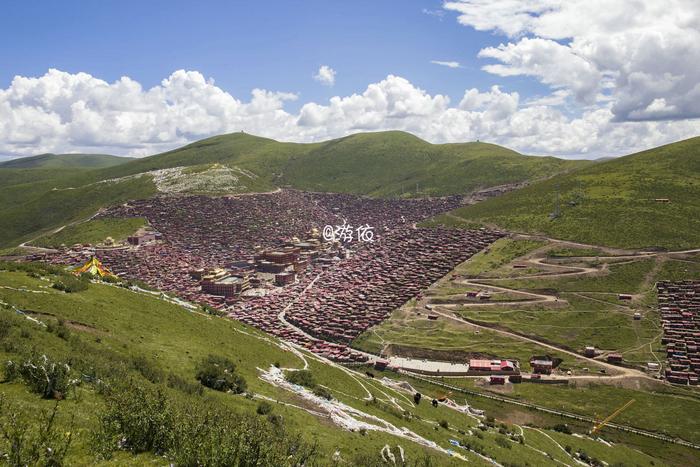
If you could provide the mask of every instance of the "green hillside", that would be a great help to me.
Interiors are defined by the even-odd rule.
[[[96,219],[69,225],[59,231],[39,238],[31,242],[29,246],[34,246],[48,248],[57,248],[61,246],[70,246],[78,243],[101,244],[110,236],[115,243],[125,242],[128,236],[132,235],[147,224],[147,220],[142,217],[134,217],[132,218],[112,218]]]
[[[49,153],[30,157],[23,157],[14,159],[0,163],[0,169],[9,168],[19,169],[24,168],[62,169],[69,168],[98,168],[109,167],[125,163],[133,159],[130,158],[103,154],[53,154]]]
[[[477,188],[530,180],[588,165],[589,161],[569,161],[548,157],[524,156],[514,151],[489,143],[431,144],[411,134],[397,131],[358,134],[321,143],[305,144],[279,142],[242,133],[229,134],[206,139],[169,152],[137,160],[102,172],[105,177],[124,176],[155,169],[217,162],[246,169],[275,185],[317,191],[349,192],[374,196],[423,196],[465,193]]]
[[[356,193],[374,196],[424,196],[468,193],[477,188],[531,180],[589,165],[588,161],[571,161],[522,155],[497,145],[478,143],[433,145],[405,132],[381,132],[354,135],[321,143],[305,144],[279,142],[243,133],[228,134],[202,140],[172,151],[100,169],[7,168],[0,170],[0,231],[0,247],[8,247],[33,238],[39,234],[89,216],[102,206],[153,195],[159,191],[149,175],[136,176],[154,170],[171,169],[170,180],[162,189],[176,192],[213,194],[267,191],[286,186],[307,190]],[[104,180],[113,180],[108,183],[96,183]]]
[[[455,225],[488,224],[519,232],[540,233],[556,238],[598,245],[628,248],[642,248],[683,249],[700,247],[700,231],[697,226],[700,215],[700,136],[635,154],[591,165],[580,170],[535,183],[523,189],[474,205],[458,209],[452,213],[436,218],[434,222]],[[559,197],[559,217],[549,215],[556,211],[557,193]],[[669,202],[657,201],[668,198]]]
[[[118,286],[73,280],[83,284],[82,290],[66,294],[50,286],[67,278],[60,270],[34,265],[0,264],[0,376],[0,430],[10,438],[0,437],[0,452],[10,452],[12,435],[23,432],[25,439],[35,439],[42,417],[56,406],[59,413],[47,435],[38,440],[40,457],[56,453],[70,435],[71,442],[63,463],[28,462],[33,444],[25,444],[22,465],[137,465],[170,463],[181,465],[301,465],[293,459],[315,447],[315,455],[303,465],[383,465],[379,451],[387,444],[398,457],[400,445],[408,465],[459,465],[463,462],[445,455],[445,448],[460,453],[473,465],[489,465],[488,457],[502,464],[556,465],[555,458],[574,463],[561,446],[511,424],[475,417],[444,406],[431,407],[430,400],[440,389],[424,388],[425,400],[416,406],[410,394],[382,384],[379,380],[282,345],[278,340],[234,321],[184,309],[162,295],[133,291]],[[260,377],[265,372],[281,371],[288,377],[307,367],[304,376],[329,396],[337,414],[345,411],[368,428],[351,431],[340,427],[327,416],[323,405],[288,389],[270,383]],[[584,451],[611,465],[627,462],[649,466],[654,458],[618,442],[613,448],[589,439],[561,434],[560,442],[574,453]],[[237,386],[228,394],[200,384],[222,364]],[[36,372],[17,369],[49,367],[58,362],[47,379],[35,378]],[[225,462],[236,452],[258,458],[257,462]],[[434,440],[438,449],[423,447],[408,437]],[[402,437],[381,430],[388,426],[400,427]],[[461,405],[467,401],[457,395],[453,396]],[[557,433],[546,428],[544,438]],[[451,439],[470,449],[456,447]],[[433,463],[423,462],[426,455]]]
[[[151,177],[147,176],[100,183],[95,182],[85,183],[87,177],[83,174],[73,175],[61,174],[60,178],[43,180],[35,183],[19,184],[0,189],[0,246],[12,246],[24,241],[29,240],[58,227],[82,219],[86,219],[96,212],[100,207],[138,198],[148,198],[157,192]]]

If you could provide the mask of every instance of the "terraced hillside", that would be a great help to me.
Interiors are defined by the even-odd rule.
[[[700,246],[700,231],[697,227],[697,221],[700,217],[700,136],[635,154],[595,164],[572,173],[564,174],[532,184],[526,188],[471,206],[465,207],[435,219],[436,223],[470,226],[477,224],[496,225],[512,231],[546,234],[551,237],[590,244],[629,248],[687,249]]]

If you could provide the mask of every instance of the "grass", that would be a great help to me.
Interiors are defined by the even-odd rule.
[[[695,226],[695,221],[700,215],[700,160],[695,156],[700,146],[700,136],[639,153],[591,165],[575,171],[532,184],[527,187],[484,202],[458,209],[449,216],[442,216],[438,221],[458,227],[463,223],[494,225],[513,231],[545,234],[551,237],[596,245],[627,248],[659,248],[673,250],[687,249],[700,245],[700,232]],[[554,211],[557,192],[560,200],[560,216],[552,221],[549,215]],[[670,199],[670,203],[655,202],[659,198]]]
[[[259,192],[287,186],[304,190],[342,192],[387,197],[410,197],[468,193],[478,188],[542,178],[550,174],[585,166],[590,162],[568,161],[554,158],[526,156],[496,145],[476,143],[433,145],[405,132],[382,132],[355,135],[320,143],[307,144],[285,143],[241,133],[228,134],[202,140],[172,151],[107,167],[87,169],[46,168],[40,164],[35,168],[0,168],[0,214],[9,227],[0,229],[0,247],[14,246],[31,236],[91,215],[100,207],[156,194],[156,190],[149,177],[145,177],[95,185],[97,181],[117,179],[159,169],[188,166],[183,177],[190,180],[173,181],[198,193]],[[216,182],[208,171],[216,163],[250,175],[238,173],[239,183],[210,188]]]
[[[454,273],[463,274],[469,277],[478,277],[482,273],[496,269],[511,262],[511,261],[547,244],[545,241],[527,240],[518,240],[506,237],[500,239],[495,242],[488,248],[479,252],[468,261],[456,269]]]
[[[578,413],[585,416],[607,416],[633,397],[642,397],[642,410],[650,404],[653,408],[653,413],[644,416],[641,426],[633,410],[636,402],[616,420],[627,424],[670,433],[678,433],[683,439],[695,439],[697,431],[697,421],[686,416],[681,424],[675,423],[675,419],[684,408],[686,399],[692,392],[672,390],[668,393],[628,389],[598,385],[590,385],[577,387],[528,385],[524,383],[512,386],[514,392],[493,391],[490,387],[477,384],[477,380],[466,378],[441,378],[446,383],[489,395],[494,394],[531,402],[547,407]],[[541,412],[507,403],[470,395],[455,393],[450,396],[459,404],[467,403],[485,411],[487,416],[496,418],[496,423],[519,424],[524,430],[525,444],[544,451],[553,457],[570,465],[575,463],[550,438],[557,440],[562,446],[587,447],[589,442],[579,437],[562,434],[559,438],[551,428],[558,424],[566,423],[574,433],[585,436],[593,428],[590,424]],[[626,445],[637,452],[627,459],[616,457],[613,463],[608,456],[605,460],[611,465],[651,465],[651,460],[647,458],[641,463],[638,454],[654,457],[654,464],[686,465],[695,461],[697,454],[695,450],[653,439],[615,430],[603,428],[599,435],[615,445],[612,449],[620,448],[617,453],[631,454]],[[383,376],[395,379],[405,379],[415,388],[430,398],[444,393],[444,388],[424,381],[384,371]],[[691,409],[697,402],[697,397],[690,397]],[[664,412],[667,403],[672,407],[668,412]],[[654,416],[658,417],[659,423],[654,423]]]
[[[197,364],[212,351],[233,360],[252,393],[302,407],[307,404],[292,394],[273,387],[258,378],[258,368],[268,368],[274,363],[286,368],[301,368],[304,364],[300,358],[279,347],[274,339],[248,327],[229,320],[190,312],[151,296],[133,292],[114,286],[91,284],[87,291],[71,294],[61,293],[50,288],[50,281],[28,276],[21,272],[0,272],[0,300],[23,310],[32,310],[33,316],[45,323],[55,325],[61,318],[71,333],[63,337],[19,316],[4,308],[0,309],[0,319],[12,320],[10,335],[0,340],[0,361],[17,358],[19,354],[31,351],[49,354],[55,359],[101,368],[119,368],[123,363],[128,368],[137,360],[139,370],[128,370],[129,377],[142,378],[140,374],[159,375],[163,381],[168,373],[194,383]],[[443,455],[384,433],[369,431],[364,435],[344,431],[323,418],[317,418],[298,408],[272,403],[273,413],[282,416],[289,429],[303,434],[307,440],[317,440],[327,461],[337,448],[347,460],[360,453],[377,453],[386,444],[401,444],[409,457],[414,459],[426,452],[445,465],[451,465],[450,460]],[[386,411],[385,405],[368,405],[361,398],[366,396],[362,381],[336,368],[311,360],[311,369],[319,383],[328,386],[334,396],[353,406],[415,431],[443,445],[448,445],[448,433],[434,431],[430,416],[448,419],[452,425],[458,426],[465,421],[458,413],[447,409],[434,410],[427,404],[411,410],[419,417],[404,420],[402,409],[396,413]],[[76,393],[60,404],[62,416],[75,416],[75,445],[69,463],[86,464],[94,461],[89,441],[103,403],[102,396],[88,384],[82,384]],[[28,392],[24,385],[16,383],[0,384],[0,392],[31,413],[51,404]],[[204,397],[214,404],[220,404],[244,413],[256,413],[257,401],[207,390]],[[384,400],[389,396],[400,399],[407,397],[381,386],[366,383],[377,400]],[[172,397],[183,401],[197,396],[166,388]],[[125,461],[134,465],[152,460],[152,456],[147,454]],[[404,405],[408,410],[411,404],[405,400]]]
[[[304,407],[305,403],[292,394],[273,387],[258,378],[258,368],[266,368],[275,363],[285,368],[303,368],[302,359],[279,347],[274,339],[251,328],[226,319],[190,312],[151,296],[108,285],[91,284],[86,291],[68,294],[50,289],[50,274],[43,278],[29,277],[25,272],[0,272],[0,301],[24,310],[32,310],[34,317],[48,324],[55,324],[60,318],[71,331],[67,336],[52,332],[4,308],[0,309],[0,319],[11,323],[9,334],[0,340],[0,361],[10,359],[29,349],[73,362],[73,366],[90,363],[98,367],[126,364],[131,378],[142,378],[142,374],[172,374],[193,383],[198,361],[213,352],[231,359],[253,393],[280,401],[271,403],[272,413],[281,416],[289,430],[303,433],[305,439],[317,441],[325,459],[321,463],[325,466],[337,449],[347,461],[359,454],[376,454],[385,444],[402,446],[409,459],[416,459],[424,453],[430,453],[439,465],[457,465],[456,461],[403,439],[377,432],[355,433],[342,430],[325,419],[314,416],[294,406]],[[476,431],[477,419],[442,406],[434,409],[427,399],[416,407],[411,401],[413,394],[397,392],[358,372],[345,371],[307,356],[310,371],[318,385],[327,387],[333,396],[347,404],[448,447],[451,439],[466,440],[468,431]],[[89,440],[103,406],[102,396],[89,384],[81,384],[76,392],[60,403],[60,422],[63,426],[71,416],[75,417],[73,430],[75,443],[66,463],[85,464],[96,462]],[[548,465],[548,458],[524,445],[516,443],[500,446],[502,436],[492,429],[486,431],[479,441],[485,453],[502,463],[524,460],[533,465]],[[184,401],[196,397],[245,413],[254,414],[258,406],[257,400],[207,390],[200,396],[165,387],[170,397]],[[0,385],[0,392],[25,411],[34,413],[53,404],[28,392],[24,385],[14,382]],[[110,463],[117,465],[139,465],[160,461],[149,452],[135,456],[119,453]],[[479,465],[483,462],[472,453],[460,450],[472,463]],[[614,448],[601,453],[601,458],[615,460]],[[516,432],[516,427],[506,425],[507,431]],[[130,363],[139,361],[138,371]],[[631,459],[642,459],[638,453]]]
[[[548,355],[563,359],[562,366],[576,370],[591,366],[586,362],[578,361],[570,356],[528,342],[502,335],[494,331],[482,330],[475,332],[474,328],[467,324],[442,318],[435,320],[428,320],[425,315],[416,316],[408,306],[396,311],[389,319],[360,335],[353,343],[353,347],[378,354],[387,344],[396,344],[400,346],[400,354],[425,358],[421,355],[431,355],[438,360],[448,358],[464,361],[468,359],[468,354],[478,354],[491,356],[497,358],[514,359],[525,365],[533,355]]]
[[[115,156],[102,154],[43,154],[37,156],[17,158],[6,162],[0,163],[0,170],[7,168],[23,168],[60,169],[99,168],[114,166],[125,163],[133,159],[132,158]]]
[[[147,224],[147,219],[140,217],[133,218],[114,218],[96,219],[85,222],[70,225],[66,227],[58,232],[41,237],[31,242],[32,246],[51,248],[60,247],[62,244],[68,246],[79,243],[84,244],[88,243],[93,245],[103,243],[107,237],[111,237],[115,243],[123,242],[128,237]]]
[[[700,398],[696,392],[663,386],[646,388],[642,382],[639,389],[633,389],[599,384],[563,385],[549,386],[544,391],[540,385],[523,383],[519,385],[513,385],[511,391],[504,395],[511,398],[529,401],[540,405],[599,419],[606,417],[633,398],[634,403],[615,418],[615,422],[665,434],[700,444],[700,422],[687,414],[700,412]],[[488,392],[488,388],[477,386],[474,379],[449,379],[450,384],[476,390]],[[603,428],[605,434],[614,430]]]
[[[96,212],[100,207],[139,198],[146,198],[156,193],[156,189],[151,177],[142,177],[112,182],[94,183],[93,178],[84,176],[82,172],[76,175],[72,175],[61,172],[60,177],[33,183],[27,183],[0,188],[0,218],[3,224],[0,230],[0,246],[5,247],[15,246],[22,241],[30,240],[63,225],[88,218]]]
[[[564,276],[553,279],[543,278],[531,279],[525,278],[521,279],[503,280],[498,281],[499,286],[517,289],[524,289],[553,290],[559,292],[588,292],[611,293],[635,293],[639,291],[646,275],[651,272],[654,265],[654,259],[643,259],[620,264],[612,264],[607,267],[609,272],[594,276]]]

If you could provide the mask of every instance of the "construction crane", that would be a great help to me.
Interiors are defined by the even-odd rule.
[[[630,406],[635,402],[635,399],[631,399],[625,404],[616,410],[610,415],[601,422],[596,425],[591,431],[590,434],[594,434],[603,427],[609,422],[619,415],[619,414]]]

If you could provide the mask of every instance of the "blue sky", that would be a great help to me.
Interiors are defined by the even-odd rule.
[[[213,135],[240,130],[285,141],[321,141],[363,131],[404,130],[435,143],[481,140],[500,144],[527,154],[582,158],[622,155],[700,134],[700,21],[700,3],[685,0],[510,0],[508,4],[491,0],[297,1],[126,1],[63,1],[5,2],[0,20],[0,156],[23,156],[46,152],[99,152],[135,156],[153,154]],[[334,81],[313,79],[322,70],[332,70]],[[436,65],[432,61],[459,62],[459,68]]]
[[[469,87],[484,89],[496,84],[525,96],[547,93],[547,88],[531,78],[516,77],[502,78],[479,70],[491,60],[476,58],[480,49],[503,42],[503,35],[477,31],[457,24],[454,12],[441,10],[441,1],[353,1],[304,1],[131,1],[109,2],[64,1],[60,2],[13,2],[5,5],[1,22],[0,87],[6,87],[15,75],[40,76],[51,67],[73,73],[83,71],[110,82],[127,75],[149,88],[177,69],[191,69],[213,78],[218,86],[238,96],[246,96],[254,88],[300,93],[300,99],[288,106],[292,110],[306,101],[323,101],[334,95],[350,95],[391,74],[400,75],[431,94],[443,93],[458,101]],[[322,86],[311,77],[324,63],[338,72],[334,88]],[[431,64],[430,60],[459,61],[465,68],[455,69]],[[439,12],[442,16],[430,15],[423,11]]]

